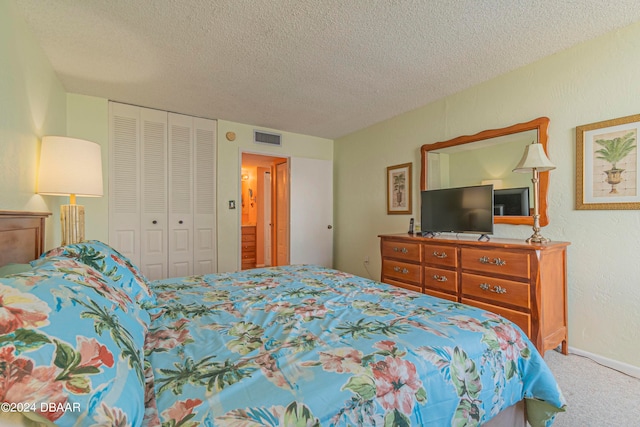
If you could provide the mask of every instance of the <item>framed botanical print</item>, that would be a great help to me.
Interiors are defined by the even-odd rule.
[[[637,169],[640,164],[640,155],[637,147],[640,130],[640,114],[575,127],[576,129],[576,209],[582,210],[595,209],[640,209],[640,176]]]
[[[387,214],[412,214],[412,162],[403,164],[387,167]]]

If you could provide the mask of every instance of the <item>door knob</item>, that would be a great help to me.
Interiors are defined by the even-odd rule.
[[[332,225],[327,225],[329,226],[326,228],[331,229],[333,228]]]
[[[156,225],[154,224],[157,224],[157,220],[153,220],[152,223],[152,224]]]
[[[183,221],[181,220],[178,221],[179,224],[183,224]]]

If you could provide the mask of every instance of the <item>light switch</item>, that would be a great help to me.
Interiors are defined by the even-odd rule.
[[[230,200],[229,203],[229,209],[235,209],[236,207],[235,200]]]

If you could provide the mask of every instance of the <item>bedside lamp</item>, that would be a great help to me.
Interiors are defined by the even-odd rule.
[[[526,146],[524,154],[517,166],[513,170],[513,172],[520,173],[527,173],[532,172],[533,176],[532,180],[534,197],[533,196],[534,210],[533,218],[534,222],[533,227],[534,234],[526,240],[529,243],[545,243],[551,241],[540,234],[539,212],[538,208],[539,188],[539,172],[549,171],[555,169],[555,165],[551,162],[545,153],[542,144],[535,142]]]
[[[101,197],[103,193],[101,154],[101,147],[93,142],[74,138],[55,136],[45,136],[42,140],[40,155],[38,186],[38,193],[44,195],[69,196],[70,204],[60,206],[60,216],[62,232],[62,245],[76,243],[84,241],[85,215],[83,206],[76,204],[76,196],[83,197]]]

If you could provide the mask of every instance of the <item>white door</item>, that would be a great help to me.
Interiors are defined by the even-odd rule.
[[[194,249],[193,274],[200,275],[213,273],[217,272],[216,234],[215,189],[216,140],[217,121],[199,118],[193,118],[194,128],[194,186],[193,239]]]
[[[169,113],[169,153],[168,161],[169,195],[168,202],[169,206],[168,223],[169,277],[179,277],[193,274],[193,133],[193,121],[191,117],[177,114]]]
[[[152,280],[166,277],[167,268],[166,225],[166,166],[167,116],[166,112],[110,102],[109,106],[110,116],[110,160],[109,189],[110,193],[109,214],[109,243],[139,266],[144,274]]]
[[[137,107],[109,102],[109,137],[110,141],[109,150],[109,244],[128,258],[136,265],[141,265],[140,234],[141,199],[140,190],[141,171],[140,152],[140,130],[141,124],[140,109]]]
[[[141,254],[140,267],[143,273],[151,280],[155,280],[165,278],[167,274],[167,157],[167,116],[166,112],[141,108],[141,182],[142,186],[141,197],[141,239],[140,246]]]
[[[331,268],[333,264],[333,192],[333,166],[332,161],[303,158],[290,158],[290,264],[315,264]]]

